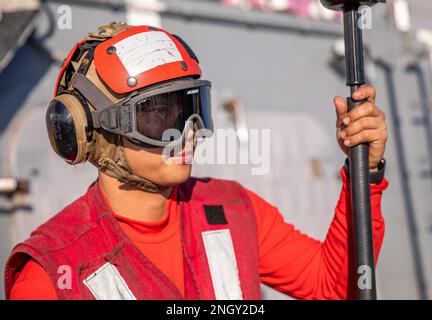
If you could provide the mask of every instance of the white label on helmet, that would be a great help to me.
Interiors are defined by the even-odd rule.
[[[129,74],[129,76],[135,76],[161,65],[177,61],[183,61],[182,57],[178,49],[175,44],[166,33],[159,31],[149,31],[136,34],[120,41],[115,44],[116,49],[116,53],[122,63]]]

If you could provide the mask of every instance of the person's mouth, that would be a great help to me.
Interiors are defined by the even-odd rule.
[[[170,163],[183,164],[192,164],[195,146],[195,141],[193,135],[190,135],[184,142],[181,152],[176,153],[172,153],[167,159]]]
[[[186,148],[188,149],[183,149],[181,153],[180,154],[176,154],[170,158],[176,163],[183,163],[188,164],[192,163],[193,157],[193,149],[191,148]]]

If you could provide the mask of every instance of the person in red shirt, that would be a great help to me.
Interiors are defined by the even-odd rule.
[[[14,248],[5,273],[7,299],[248,299],[260,299],[259,288],[260,281],[297,299],[350,299],[355,297],[355,274],[353,259],[349,177],[345,167],[341,169],[342,189],[328,233],[324,242],[313,239],[285,221],[277,208],[253,192],[233,182],[215,179],[195,180],[190,177],[191,167],[190,158],[195,147],[197,127],[212,131],[208,82],[196,79],[200,72],[196,56],[183,40],[161,29],[147,26],[134,27],[114,23],[103,27],[73,48],[61,70],[54,99],[47,112],[47,124],[53,150],[73,165],[88,160],[99,168],[99,177],[86,194],[36,230],[28,240]],[[348,113],[346,101],[341,97],[335,97],[337,142],[346,155],[349,147],[362,143],[369,143],[369,159],[373,238],[376,262],[383,242],[385,226],[381,211],[382,193],[389,184],[383,176],[385,162],[383,158],[387,137],[385,114],[375,106],[376,90],[366,85],[353,94],[354,99],[366,102]],[[171,128],[180,129],[178,140],[184,142],[180,151],[167,157],[164,150],[173,140],[164,138],[161,132]],[[133,117],[126,122],[117,111],[131,105]],[[70,279],[57,270],[63,265],[70,266]],[[78,102],[81,109],[87,107],[89,111],[79,114],[75,109]],[[132,122],[130,129],[119,130]],[[94,124],[90,131],[89,117]],[[190,119],[197,120],[188,127]]]

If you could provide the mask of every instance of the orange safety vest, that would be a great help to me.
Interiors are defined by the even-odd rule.
[[[256,220],[253,206],[244,189],[236,181],[190,178],[177,189],[181,215],[181,234],[183,251],[185,291],[184,297],[169,278],[150,261],[126,236],[110,210],[104,202],[98,183],[93,183],[85,194],[60,212],[33,232],[29,238],[15,247],[5,269],[5,282],[6,298],[10,298],[10,292],[19,271],[30,257],[38,262],[50,276],[56,290],[59,299],[241,299],[261,299],[258,257],[258,242]]]

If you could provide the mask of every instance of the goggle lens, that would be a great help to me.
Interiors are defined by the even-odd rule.
[[[174,129],[179,131],[180,135],[184,131],[186,123],[191,116],[196,115],[200,116],[204,128],[213,131],[211,115],[210,92],[210,86],[203,85],[198,87],[185,89],[145,98],[135,104],[136,114],[136,128],[139,133],[149,138],[160,141],[168,141],[164,135],[164,131]]]

